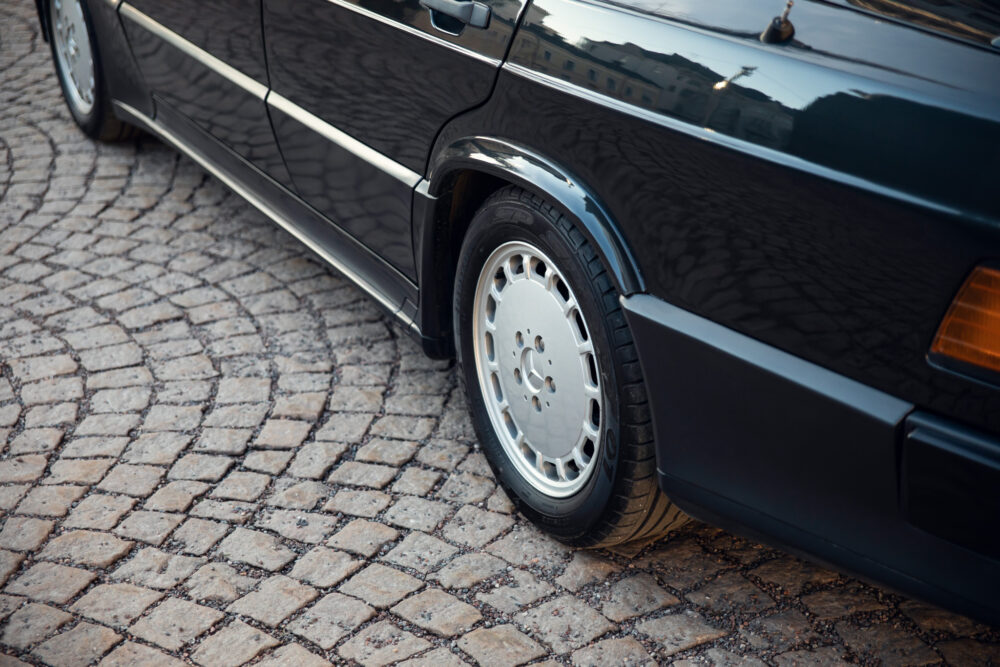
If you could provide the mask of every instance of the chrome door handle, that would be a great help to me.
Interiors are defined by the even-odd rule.
[[[491,10],[489,6],[475,0],[420,0],[420,4],[430,10],[436,11],[456,19],[473,27],[480,28],[487,28],[490,20]]]

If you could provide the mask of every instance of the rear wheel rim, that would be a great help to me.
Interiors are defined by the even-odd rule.
[[[535,489],[551,497],[568,497],[580,491],[594,473],[602,441],[604,402],[599,366],[591,333],[578,302],[565,277],[552,260],[532,244],[518,241],[502,244],[487,258],[477,282],[473,326],[476,371],[485,405],[496,434],[519,475]]]
[[[50,5],[55,52],[60,76],[63,80],[68,102],[80,115],[87,116],[93,110],[96,87],[93,52],[80,0],[51,0]]]

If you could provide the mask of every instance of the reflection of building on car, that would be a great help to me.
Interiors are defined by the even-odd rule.
[[[780,17],[744,0],[584,2],[561,0],[252,0],[258,10],[195,0],[40,0],[40,14],[71,113],[91,138],[115,139],[143,127],[187,154],[363,288],[434,356],[458,358],[479,439],[497,477],[520,510],[558,539],[583,547],[658,537],[693,516],[761,537],[980,618],[1000,622],[1000,209],[995,180],[1000,168],[1000,53],[994,47],[1000,14],[982,0],[801,2]]]

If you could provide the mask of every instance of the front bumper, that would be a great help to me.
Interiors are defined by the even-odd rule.
[[[913,405],[726,328],[649,295],[637,295],[622,300],[635,339],[653,410],[661,487],[690,515],[758,538],[988,622],[1000,623],[1000,440],[915,410]]]

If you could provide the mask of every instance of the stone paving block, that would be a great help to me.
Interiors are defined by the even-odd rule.
[[[388,523],[405,528],[427,532],[431,532],[451,514],[452,510],[449,505],[435,501],[431,501],[411,496],[404,496],[385,512],[385,519]]]
[[[321,588],[327,588],[332,587],[357,570],[363,565],[364,561],[355,558],[344,552],[322,547],[315,547],[298,559],[290,573],[290,576]]]
[[[76,438],[67,443],[60,454],[63,459],[75,458],[102,457],[114,458],[120,456],[130,440],[126,437],[97,436],[99,437],[88,437]]]
[[[836,623],[836,630],[850,648],[860,656],[872,658],[887,666],[924,665],[940,662],[938,656],[917,637],[905,633],[900,629],[888,624],[865,625],[865,627],[858,627],[846,621]]]
[[[406,658],[432,646],[429,642],[401,629],[389,621],[385,620],[369,626],[346,642],[338,650],[338,655],[345,660],[354,660],[367,667],[380,667]]]
[[[467,473],[452,473],[435,495],[440,499],[458,504],[467,504],[478,503],[488,498],[493,492],[495,485],[492,480]]]
[[[56,403],[77,400],[83,397],[83,387],[82,378],[76,377],[44,380],[22,385],[20,392],[21,401],[26,406]]]
[[[468,447],[460,443],[448,440],[431,440],[419,449],[416,456],[416,460],[425,465],[441,469],[447,472],[453,471],[469,451]]]
[[[100,658],[122,639],[120,635],[105,627],[85,622],[81,622],[69,631],[56,635],[43,643],[33,651],[32,655],[49,664],[70,667],[85,667]]]
[[[259,450],[248,453],[244,460],[243,466],[248,469],[273,474],[277,474],[284,470],[295,453],[291,451],[269,450]]]
[[[610,575],[620,570],[616,564],[584,551],[578,551],[573,554],[572,560],[566,567],[562,575],[556,578],[554,582],[567,589],[574,592],[588,585],[602,582]]]
[[[466,632],[482,618],[481,614],[472,606],[445,592],[435,589],[428,589],[404,600],[391,609],[395,614],[439,636],[450,637]]]
[[[5,589],[7,593],[26,596],[34,600],[40,600],[62,604],[68,601],[84,588],[97,576],[93,573],[82,569],[53,563],[42,562],[33,565],[8,583]]]
[[[519,525],[512,531],[489,546],[487,550],[491,553],[500,557],[512,564],[525,566],[539,564],[545,567],[555,568],[565,562],[570,553],[569,548],[546,535],[536,528],[532,526]]]
[[[0,483],[33,482],[41,476],[47,464],[47,458],[43,455],[27,455],[14,457],[0,461]]]
[[[384,389],[375,387],[367,388],[359,387],[337,386],[330,395],[328,406],[331,411],[338,412],[350,412],[373,413],[378,411],[382,405]]]
[[[248,594],[229,605],[226,611],[250,617],[266,625],[275,626],[317,597],[317,592],[312,588],[283,575],[275,575],[263,581],[257,590]]]
[[[563,653],[579,647],[612,630],[614,626],[604,617],[584,602],[570,595],[564,595],[532,609],[521,612],[515,617],[517,624],[552,648],[557,653]]]
[[[304,445],[298,449],[294,459],[288,469],[288,474],[294,477],[313,479],[319,479],[325,476],[327,472],[340,458],[347,447],[346,443],[328,442],[312,442]]]
[[[229,529],[228,525],[212,521],[194,518],[189,518],[171,535],[171,540],[179,545],[180,550],[184,553],[198,556],[203,555],[223,537]]]
[[[537,643],[516,629],[513,625],[504,624],[488,628],[479,628],[463,636],[459,641],[459,647],[474,658],[480,664],[496,665],[500,667],[515,667],[545,655],[546,651]]]
[[[181,667],[184,663],[160,651],[145,645],[130,641],[123,643],[98,663],[99,667]]]
[[[425,470],[420,468],[409,467],[404,469],[402,473],[391,488],[395,493],[423,496],[427,494],[435,485],[442,476],[441,472]]]
[[[322,483],[306,481],[290,485],[273,493],[265,502],[269,505],[292,509],[299,509],[306,510],[313,509],[318,502],[328,494],[328,488]],[[290,481],[286,479],[281,481]]]
[[[154,545],[159,546],[176,527],[184,520],[184,516],[179,514],[140,510],[133,513],[118,526],[114,532],[118,535]]]
[[[271,413],[273,417],[300,420],[307,422],[315,422],[320,417],[325,404],[326,394],[321,392],[310,392],[294,394],[286,396],[279,396],[276,400]]]
[[[374,419],[374,415],[366,413],[335,412],[328,420],[320,430],[316,432],[315,439],[322,441],[332,441],[352,443],[361,439],[367,431],[369,426]]]
[[[469,588],[482,581],[498,575],[504,572],[507,566],[505,562],[496,557],[480,553],[462,554],[450,561],[431,577],[437,580],[446,588],[452,589],[461,588]]]
[[[344,636],[355,631],[360,625],[375,615],[375,610],[366,604],[351,597],[337,593],[330,593],[324,597],[314,606],[307,610],[287,627],[290,631],[315,643],[325,650],[329,650]]]
[[[262,652],[277,645],[278,641],[269,635],[239,621],[233,621],[226,627],[204,640],[192,655],[192,659],[197,663],[206,667],[235,667],[251,660]]]
[[[72,615],[47,605],[35,603],[29,603],[16,611],[9,617],[0,640],[4,644],[23,650],[45,638],[72,619]]]
[[[114,413],[143,411],[149,404],[151,393],[150,388],[136,387],[131,387],[123,389],[108,389],[97,391],[90,399],[90,410],[95,413]]]
[[[449,558],[458,552],[456,548],[432,536],[419,532],[413,532],[406,536],[399,544],[382,558],[388,562],[423,573],[427,573],[443,561]]]
[[[252,516],[256,509],[256,505],[237,501],[200,500],[189,513],[192,516],[217,520],[240,524],[245,522]]]
[[[252,433],[252,429],[221,428],[205,428],[200,434],[192,449],[197,452],[203,452],[220,454],[237,455],[241,454],[246,450],[249,439]]]
[[[209,563],[203,566],[184,583],[184,587],[191,598],[197,601],[222,602],[232,602],[257,586],[259,581],[253,578],[241,575],[231,566],[221,563]]]
[[[217,485],[211,493],[212,497],[236,500],[249,501],[256,500],[263,492],[270,482],[270,477],[263,474],[241,471],[231,473]]]
[[[256,428],[263,420],[269,407],[265,402],[261,404],[245,404],[215,407],[204,420],[203,426],[208,427],[233,428]]]
[[[317,544],[323,541],[333,530],[337,523],[336,518],[328,515],[289,510],[269,510],[265,511],[257,521],[255,525],[275,532],[285,538],[309,544]]]
[[[252,403],[263,402],[269,400],[271,381],[267,378],[248,378],[240,377],[228,378],[220,379],[215,400],[217,404]]]
[[[685,595],[688,600],[700,606],[716,612],[739,608],[748,611],[758,612],[772,607],[775,603],[769,596],[738,573],[727,573],[698,590]]]
[[[808,610],[817,616],[821,620],[830,620],[850,615],[854,613],[876,611],[884,608],[884,604],[876,598],[872,591],[861,586],[852,586],[845,588],[820,591],[803,597],[803,602]]]
[[[400,533],[394,529],[382,524],[360,519],[355,519],[328,540],[327,545],[345,550],[366,557],[370,557],[380,549],[383,545],[396,539]]]
[[[412,440],[419,441],[428,438],[432,433],[435,423],[435,419],[416,417],[409,417],[397,415],[387,415],[380,418],[373,424],[371,431],[373,435],[404,440]]]
[[[408,441],[388,440],[377,438],[370,441],[359,449],[355,457],[356,460],[365,462],[380,463],[396,467],[403,465],[412,459],[418,448],[416,443]]]
[[[649,637],[659,644],[661,656],[668,656],[714,640],[729,634],[724,630],[718,629],[710,624],[701,615],[689,610],[670,614],[653,619],[649,619],[636,623],[636,629],[641,634]]]
[[[375,517],[391,503],[392,499],[390,495],[377,491],[369,491],[344,489],[337,492],[323,507],[324,512],[341,513],[369,518]]]
[[[37,487],[28,492],[16,508],[16,513],[53,517],[61,517],[66,515],[71,505],[86,493],[88,487],[71,485],[49,486]]]
[[[207,483],[195,481],[173,481],[160,488],[145,501],[144,507],[151,510],[174,512],[182,512],[188,509],[195,498],[201,495],[210,488]]]
[[[115,463],[114,459],[107,458],[103,459],[61,459],[56,461],[51,465],[49,475],[42,480],[42,484],[94,484],[100,481],[109,468]]]
[[[0,549],[0,586],[17,570],[24,559],[26,555]]]
[[[27,485],[8,485],[0,487],[0,510],[8,511],[13,509],[28,491],[30,487]]]
[[[70,425],[76,422],[78,415],[78,407],[76,403],[66,402],[50,405],[45,405],[33,407],[28,411],[24,421],[25,426],[29,428],[48,426]]]
[[[380,489],[386,486],[397,473],[397,469],[392,467],[380,465],[363,463],[352,461],[344,461],[332,470],[328,478],[328,483],[369,487]]]
[[[74,431],[75,436],[103,435],[116,436],[125,436],[138,425],[140,418],[139,414],[96,414],[87,416],[79,423]]]
[[[254,447],[267,448],[288,449],[298,447],[305,439],[312,427],[310,422],[281,419],[269,419],[264,425],[254,442]]]
[[[20,455],[34,453],[46,453],[55,450],[63,439],[63,430],[56,428],[36,428],[24,430],[12,440],[8,448],[8,453],[12,455]]]
[[[219,544],[219,553],[230,560],[244,563],[270,571],[275,571],[280,569],[295,557],[295,553],[283,545],[273,536],[260,532],[238,527]]]
[[[794,609],[789,609],[775,614],[755,618],[747,623],[740,630],[741,638],[745,640],[756,649],[766,649],[772,651],[785,651],[805,642],[814,643],[819,640],[819,636],[812,628],[805,615]]]
[[[613,638],[598,642],[592,646],[579,649],[571,654],[571,659],[574,666],[583,667],[602,667],[606,665],[619,665],[623,667],[655,666],[655,662],[639,641],[632,638]]]
[[[211,608],[175,598],[167,598],[149,613],[130,627],[129,632],[134,636],[158,645],[170,651],[176,651],[207,631],[224,617],[223,613]]]
[[[7,518],[0,533],[0,548],[16,551],[32,551],[38,548],[51,532],[54,525],[54,521],[25,517],[12,516]]]
[[[129,584],[105,584],[93,588],[70,607],[71,611],[109,626],[124,628],[137,619],[148,607],[162,598],[163,594],[152,590]]]
[[[679,600],[674,596],[661,588],[656,580],[648,574],[641,573],[621,580],[613,584],[602,597],[606,599],[601,608],[602,613],[613,621],[620,622],[630,618],[651,612],[669,605],[677,604]]]
[[[187,454],[178,460],[171,468],[167,475],[168,479],[184,479],[200,481],[219,481],[233,464],[233,459],[225,456],[216,456],[200,454]]]
[[[427,652],[404,661],[397,664],[401,667],[463,667],[469,663],[459,657],[451,651],[445,648],[440,648]]]
[[[164,469],[159,467],[147,465],[119,464],[110,470],[107,476],[100,483],[97,488],[110,493],[120,493],[136,497],[146,497],[156,488],[164,474]]]
[[[340,591],[358,598],[377,608],[387,608],[409,594],[421,588],[423,584],[420,580],[393,568],[377,564],[371,564],[340,586]]]
[[[143,433],[129,445],[122,459],[127,463],[139,464],[168,465],[173,463],[181,452],[191,440],[192,436],[186,434],[171,432],[158,432],[156,433]]]
[[[118,567],[111,575],[112,580],[123,581],[155,589],[164,590],[172,588],[188,577],[203,563],[205,559],[170,554],[148,546],[140,550],[135,556]]]
[[[486,511],[470,505],[462,507],[444,527],[442,533],[445,538],[452,542],[472,548],[481,548],[513,525],[514,521],[511,517],[493,512]]]
[[[285,644],[257,663],[257,667],[328,667],[331,663],[304,648],[298,644]]]
[[[941,632],[959,635],[971,635],[988,630],[986,626],[967,617],[915,600],[906,600],[899,604],[899,609],[917,624],[924,632]]]
[[[201,406],[154,405],[147,413],[142,428],[144,432],[169,431],[187,431],[197,428],[201,420],[202,412]]]
[[[106,568],[128,553],[133,543],[99,531],[73,530],[62,534],[48,542],[37,558],[44,560],[52,560],[67,561],[77,565]]]

